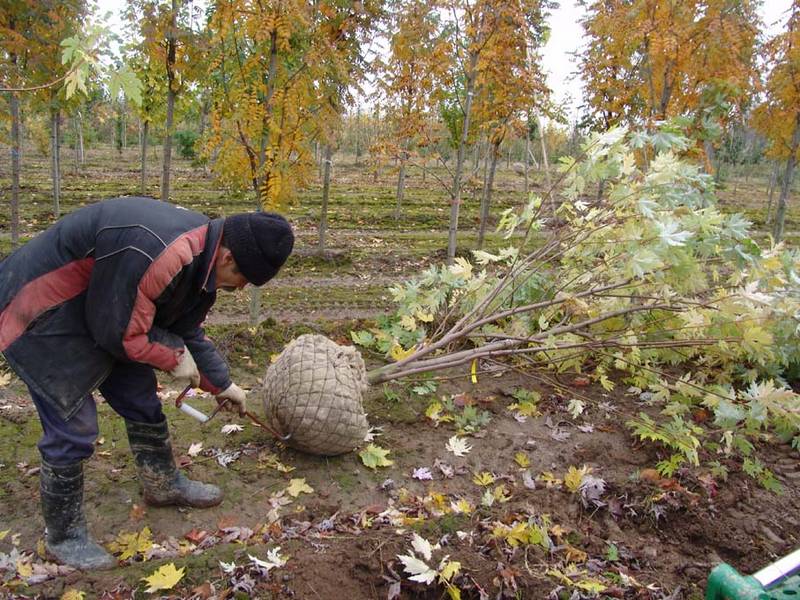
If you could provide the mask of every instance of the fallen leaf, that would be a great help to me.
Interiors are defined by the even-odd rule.
[[[63,593],[60,597],[60,600],[84,600],[85,596],[84,592],[80,591],[70,588]]]
[[[404,555],[397,555],[403,564],[406,572],[412,576],[408,577],[413,581],[429,584],[433,582],[437,575],[436,571],[432,569],[424,562],[414,556]]]
[[[10,372],[8,372],[0,374],[0,387],[6,387],[10,382],[12,377]]]
[[[419,480],[432,480],[433,478],[431,471],[428,467],[415,468],[412,474],[412,477]]]
[[[299,494],[304,493],[310,494],[314,492],[314,489],[310,486],[306,484],[305,478],[294,478],[296,479],[291,479],[290,484],[286,489],[286,492],[291,496],[297,498]]]
[[[267,552],[266,561],[249,554],[248,555],[253,564],[268,571],[272,569],[284,566],[288,559],[279,553],[281,547],[276,547],[276,548]]]
[[[445,449],[451,452],[457,456],[462,457],[469,453],[472,447],[468,445],[465,438],[460,438],[457,436],[452,436],[448,441]]]
[[[148,527],[144,527],[139,533],[131,533],[121,532],[114,541],[109,544],[109,549],[115,554],[119,554],[119,560],[125,560],[134,557],[139,554],[143,554],[153,547],[153,542],[151,536],[151,532]]]
[[[420,536],[416,533],[414,533],[412,539],[412,546],[415,551],[422,556],[427,560],[431,560],[432,554],[433,546],[425,539]]]
[[[483,487],[491,485],[496,480],[492,473],[483,471],[485,472],[477,473],[475,474],[472,481],[476,484]]]
[[[378,467],[386,467],[391,466],[395,462],[386,458],[390,452],[390,451],[373,444],[369,444],[366,449],[364,449],[359,452],[359,456],[365,466],[372,469],[376,469]]]
[[[233,434],[231,433],[239,432],[243,431],[243,426],[234,423],[224,425],[221,429],[221,433],[228,435]]]
[[[526,453],[520,451],[515,454],[514,460],[520,467],[524,469],[530,467],[530,460]]]
[[[577,377],[572,382],[573,386],[578,387],[586,387],[590,384],[590,380],[586,377]]]
[[[185,573],[185,566],[180,569],[176,569],[174,563],[169,563],[159,568],[148,577],[141,578],[150,585],[145,591],[148,593],[153,593],[157,591],[172,589],[183,577]]]
[[[203,447],[203,442],[195,442],[190,445],[187,454],[192,457],[196,456],[202,451]]]
[[[194,528],[188,532],[184,535],[184,538],[195,544],[199,544],[210,534],[204,530],[199,530]]]
[[[129,514],[129,518],[133,520],[139,520],[143,518],[145,514],[145,509],[143,505],[133,504],[130,510]]]

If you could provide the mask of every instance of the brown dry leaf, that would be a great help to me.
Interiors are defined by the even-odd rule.
[[[183,537],[195,544],[200,544],[210,533],[204,530],[199,530],[194,528],[188,532]]]
[[[207,600],[215,595],[215,591],[214,587],[209,580],[191,590],[193,597],[197,597],[201,600]]]
[[[145,516],[146,512],[144,506],[136,504],[133,504],[130,510],[129,514],[129,518],[133,520],[141,520]]]

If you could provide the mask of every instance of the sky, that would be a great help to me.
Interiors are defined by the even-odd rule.
[[[580,20],[586,11],[578,5],[577,0],[559,0],[559,7],[552,12],[549,18],[551,34],[542,54],[543,64],[549,86],[553,91],[555,102],[563,108],[564,112],[571,120],[575,119],[582,101],[581,80],[575,75],[576,65],[573,54],[581,50],[583,43],[583,34]],[[760,10],[761,16],[767,27],[766,32],[770,36],[782,30],[792,0],[764,0]],[[128,0],[97,0],[101,12],[110,11],[118,16]],[[118,30],[122,27],[121,20],[117,17],[111,21],[112,26]]]

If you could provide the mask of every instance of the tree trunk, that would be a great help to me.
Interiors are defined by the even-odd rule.
[[[461,200],[461,181],[464,162],[466,144],[468,137],[476,74],[478,54],[474,52],[470,58],[470,63],[466,83],[466,97],[465,101],[462,133],[458,148],[451,201],[450,221],[449,226],[447,264],[451,265],[455,257],[459,215]]]
[[[526,199],[529,191],[529,156],[530,136],[528,131],[526,127],[525,143],[524,160],[524,191]]]
[[[79,163],[81,168],[83,168],[85,161],[85,156],[84,141],[82,125],[82,113],[78,112],[78,134],[79,156]]]
[[[19,202],[20,180],[20,124],[19,101],[15,93],[11,93],[9,103],[12,123],[11,124],[11,159],[12,181],[10,213],[11,227],[11,236],[12,248],[16,248],[19,240]]]
[[[800,112],[798,112],[796,118],[789,156],[788,156],[781,189],[781,193],[777,204],[775,220],[773,231],[773,236],[776,242],[780,242],[783,237],[785,218],[789,194],[793,180],[794,171],[797,161],[798,148],[800,145]]]
[[[177,16],[177,0],[172,0],[172,10],[170,27],[167,34],[167,79],[168,83],[167,106],[164,143],[163,148],[163,163],[161,185],[161,201],[169,201],[170,189],[170,178],[174,107],[176,95],[174,88],[174,81],[175,77],[174,68],[176,60],[176,47],[175,32]]]
[[[771,215],[774,192],[777,185],[779,170],[780,167],[778,162],[775,162],[770,175],[768,190],[768,203],[765,222],[766,226],[771,223]]]
[[[324,170],[322,196],[322,202],[320,218],[319,231],[318,248],[320,252],[325,251],[325,242],[328,225],[328,211],[332,154],[332,143],[325,146]]]
[[[80,111],[76,111],[73,121],[75,132],[74,148],[75,154],[75,174],[78,174],[83,164],[82,149],[82,116]]]
[[[537,115],[537,121],[539,130],[542,155],[542,163],[551,204],[551,209],[554,215],[556,208],[555,203],[555,199],[552,188],[552,184],[549,169],[549,164],[545,138],[545,133],[541,119],[541,117]]]
[[[51,111],[51,168],[52,184],[53,206],[53,214],[57,220],[60,216],[60,161],[60,110],[54,107]]]
[[[146,167],[147,163],[146,158],[148,139],[149,121],[145,120],[142,124],[141,143],[140,186],[140,192],[142,196],[146,196]]]
[[[485,232],[488,220],[491,198],[493,189],[493,185],[498,159],[500,155],[500,143],[496,143],[491,146],[491,162],[488,175],[485,181],[481,204],[480,223],[478,241],[478,250],[483,247],[485,236]]]
[[[361,150],[360,141],[360,106],[357,108],[355,124],[355,165],[358,166],[360,165]]]
[[[406,173],[406,154],[404,150],[401,154],[396,193],[396,205],[394,215],[395,220],[399,220],[404,198],[404,193]]]

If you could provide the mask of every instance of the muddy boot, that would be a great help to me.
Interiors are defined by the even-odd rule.
[[[144,501],[151,506],[161,506],[176,505],[202,508],[216,506],[221,502],[223,495],[220,489],[216,486],[191,480],[178,470],[175,463],[169,438],[168,426],[166,420],[156,424],[139,423],[125,419],[131,449],[134,455],[140,481],[142,485]]]
[[[81,462],[65,466],[55,466],[42,461],[40,472],[40,487],[42,511],[46,527],[46,551],[61,563],[79,569],[104,569],[114,567],[117,563],[114,558],[90,538],[83,509],[83,466]]]

